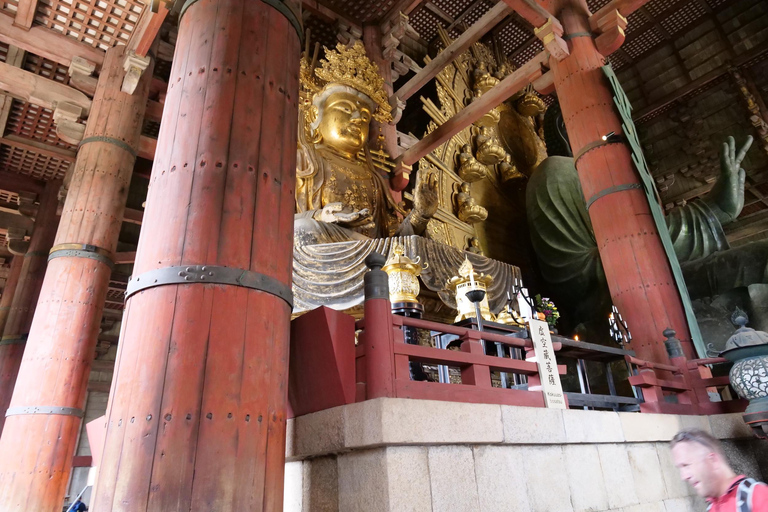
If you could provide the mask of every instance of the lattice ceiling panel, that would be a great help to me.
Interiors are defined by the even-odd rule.
[[[18,8],[18,0],[0,0],[0,7],[2,7],[2,11],[13,15],[17,12]]]
[[[335,12],[342,13],[349,19],[362,23],[379,20],[383,18],[395,4],[395,0],[379,0],[375,1],[361,0],[330,0],[320,2]]]
[[[608,59],[614,70],[618,70],[624,67],[629,63],[625,56],[624,52],[619,52],[617,51],[610,55]]]
[[[9,171],[14,172],[45,181],[56,179],[62,179],[70,165],[70,161],[43,155],[7,144],[2,144],[0,147],[0,168]]]
[[[721,6],[727,2],[729,1],[727,0],[707,0],[707,4],[713,9],[719,8]]]
[[[641,11],[636,11],[627,18],[628,23],[626,28],[625,33],[628,37],[644,27],[648,21]]]
[[[7,58],[7,54],[9,49],[9,45],[0,42],[0,62],[6,62]]]
[[[53,120],[53,112],[40,106],[17,100],[12,101],[11,109],[6,126],[6,133],[10,133],[30,139],[76,151],[77,147],[65,142],[58,138],[55,131],[55,124]]]
[[[467,15],[462,21],[470,26],[478,20],[491,9],[491,5],[484,2],[480,2],[472,11],[470,11]]]
[[[143,3],[133,0],[39,0],[35,21],[39,23],[92,46],[105,50],[120,42],[127,43],[144,7]]]
[[[707,13],[697,0],[692,0],[685,4],[678,10],[660,21],[661,26],[670,34],[674,35],[687,27],[692,23],[699,19]]]
[[[610,1],[608,0],[588,0],[587,3],[589,8],[592,13],[594,13],[604,6]]]
[[[319,42],[321,46],[319,54],[319,58],[322,58],[324,54],[322,50],[323,46],[330,48],[335,48],[337,41],[336,34],[336,30],[333,25],[329,24],[314,16],[310,15],[304,20],[304,28],[311,30],[311,42],[313,47],[315,42]],[[312,47],[309,51],[313,51]]]
[[[661,15],[666,11],[673,9],[677,6],[683,4],[688,0],[652,0],[644,6],[653,17],[660,20]]]
[[[519,67],[526,63],[532,58],[539,53],[544,49],[541,40],[535,37],[523,50],[519,52],[514,56],[512,60],[515,65]]]
[[[68,72],[68,68],[50,60],[41,57],[27,52],[24,62],[23,69],[44,77],[64,84],[68,84],[70,79]]]
[[[516,19],[514,19],[502,29],[497,36],[498,39],[501,43],[503,52],[508,55],[517,49],[522,47],[531,37],[533,34]]]
[[[655,27],[651,27],[643,33],[624,44],[623,48],[631,58],[637,60],[637,58],[654,48],[663,41],[663,38]]]
[[[6,203],[10,203],[19,204],[19,196],[17,193],[4,190],[0,189],[0,202]]]
[[[450,17],[455,19],[461,15],[470,3],[465,0],[434,0],[432,3],[444,12]]]
[[[410,24],[420,35],[425,41],[430,42],[437,33],[437,26],[439,25],[444,27],[446,26],[444,22],[432,12],[425,8],[419,8],[410,18]]]

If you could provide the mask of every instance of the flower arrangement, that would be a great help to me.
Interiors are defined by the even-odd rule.
[[[555,325],[560,316],[560,314],[554,303],[548,298],[542,298],[540,294],[536,294],[535,299],[536,311],[543,314],[550,328],[554,328]]]

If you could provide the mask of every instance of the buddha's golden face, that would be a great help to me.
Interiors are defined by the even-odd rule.
[[[346,91],[338,91],[329,95],[322,106],[321,118],[317,129],[321,136],[324,144],[352,159],[362,149],[368,138],[371,118],[371,110],[368,103],[356,95]]]

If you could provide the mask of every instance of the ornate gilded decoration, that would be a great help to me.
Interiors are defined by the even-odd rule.
[[[458,171],[458,175],[466,182],[471,183],[482,179],[486,177],[488,171],[487,167],[476,159],[472,153],[472,149],[470,144],[465,144],[462,148],[461,152],[458,157],[460,165]]]
[[[467,292],[473,290],[480,290],[487,291],[491,286],[493,282],[493,277],[485,274],[476,272],[473,265],[467,257],[458,270],[458,276],[451,277],[446,284],[446,289],[454,295],[458,310],[458,314],[454,321],[458,322],[467,318],[476,318],[475,306],[466,296]],[[493,321],[495,318],[491,312],[488,305],[487,292],[480,305],[481,316],[486,320]]]
[[[306,80],[304,73],[302,76],[306,81],[304,85],[315,88],[315,92],[320,92],[317,86],[321,83],[346,85],[368,96],[378,106],[371,116],[378,121],[385,123],[392,121],[391,110],[384,87],[384,82],[379,72],[378,66],[367,57],[362,41],[358,41],[349,48],[339,42],[335,51],[325,48],[325,59],[321,60],[321,66],[314,70],[314,74],[321,82],[317,80]]]
[[[529,84],[524,95],[517,101],[516,106],[517,112],[526,117],[535,117],[544,113],[547,107],[543,100],[535,93],[531,84]]]
[[[477,160],[486,165],[494,165],[498,164],[504,160],[507,154],[497,138],[489,127],[482,126],[475,138],[477,148],[477,152],[476,156]]]
[[[390,302],[394,304],[403,302],[414,303],[418,303],[418,296],[420,291],[420,287],[418,277],[421,273],[422,269],[419,256],[414,260],[404,255],[404,248],[398,242],[393,243],[392,252],[386,263],[382,268],[388,275]]]
[[[469,183],[465,182],[461,184],[459,193],[457,195],[457,214],[460,220],[467,223],[472,224],[483,221],[487,218],[488,214],[487,210],[483,207],[476,204],[475,200],[471,196]]]
[[[737,85],[743,98],[747,108],[750,113],[750,121],[757,132],[762,142],[762,148],[768,154],[768,122],[766,122],[765,117],[755,97],[750,90],[748,82],[737,68],[731,68],[729,71]]]

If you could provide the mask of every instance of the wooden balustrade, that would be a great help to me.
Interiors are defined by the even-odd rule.
[[[671,357],[672,365],[651,362],[627,355],[626,361],[637,368],[637,374],[629,377],[629,383],[641,390],[644,400],[640,405],[641,412],[663,413],[688,415],[717,414],[733,412],[743,412],[748,402],[740,399],[715,402],[711,401],[710,392],[729,385],[729,376],[711,377],[710,365],[726,363],[724,358],[712,358],[688,360],[684,357]]]

